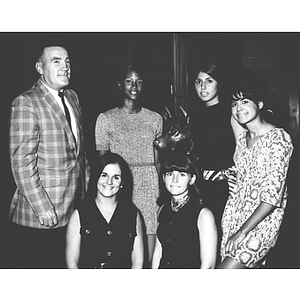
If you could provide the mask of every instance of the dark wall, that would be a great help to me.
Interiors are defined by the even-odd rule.
[[[198,108],[199,104],[202,104],[195,91],[194,82],[196,75],[195,70],[200,62],[211,61],[217,62],[225,72],[224,75],[224,82],[226,87],[226,81],[230,82],[232,76],[235,70],[242,67],[243,59],[242,39],[244,35],[240,33],[190,33],[186,34],[187,44],[188,60],[187,58],[189,77],[188,95],[189,101],[189,106],[191,111]]]

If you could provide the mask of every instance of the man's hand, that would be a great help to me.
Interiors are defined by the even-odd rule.
[[[58,220],[57,215],[54,209],[51,210],[46,212],[38,217],[39,219],[40,224],[46,227],[54,227],[58,224]]]

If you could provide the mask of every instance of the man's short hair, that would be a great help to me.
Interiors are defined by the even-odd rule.
[[[53,42],[51,43],[45,44],[45,43],[38,46],[37,49],[36,59],[37,62],[42,61],[42,59],[45,49],[51,47],[60,47],[65,49],[66,51],[66,48],[62,43],[58,42]]]

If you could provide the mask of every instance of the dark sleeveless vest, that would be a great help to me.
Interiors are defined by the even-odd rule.
[[[134,240],[136,235],[136,228],[137,208],[131,203],[124,203],[120,200],[117,205],[114,213],[109,223],[105,219],[97,207],[96,202],[87,200],[78,208],[81,226],[80,230],[81,238],[81,248],[80,253],[79,268],[115,268],[119,269],[126,268],[131,268],[131,252],[132,254]]]
[[[169,202],[161,210],[158,220],[159,224],[157,234],[162,247],[162,256],[160,262],[159,268],[185,269],[200,268],[201,261],[200,260],[200,249],[199,232],[197,224],[199,214],[203,206],[192,199],[191,199],[177,212],[173,212]]]

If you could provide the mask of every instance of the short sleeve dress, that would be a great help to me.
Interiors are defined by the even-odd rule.
[[[262,136],[255,144],[248,148],[246,142],[246,132],[242,133],[238,139],[234,156],[234,160],[239,176],[237,180],[235,191],[230,194],[223,213],[222,222],[222,234],[221,251],[222,261],[227,255],[250,268],[256,267],[265,256],[270,249],[275,245],[279,232],[280,226],[282,222],[287,200],[287,194],[286,179],[293,148],[292,142],[290,137],[282,128],[273,128]],[[263,220],[253,229],[248,233],[246,237],[235,250],[225,254],[225,246],[229,238],[240,229],[245,222],[254,212],[261,202],[265,202],[276,207],[274,211]]]
[[[133,178],[133,202],[139,209],[144,219],[147,234],[156,234],[157,226],[157,216],[158,206],[156,202],[159,195],[159,177],[154,162],[154,151],[153,140],[162,134],[163,121],[161,115],[146,108],[142,108],[138,113],[130,114],[117,107],[100,114],[99,115],[96,122],[95,133],[96,150],[101,151],[105,151],[109,150],[122,156],[129,165]]]

